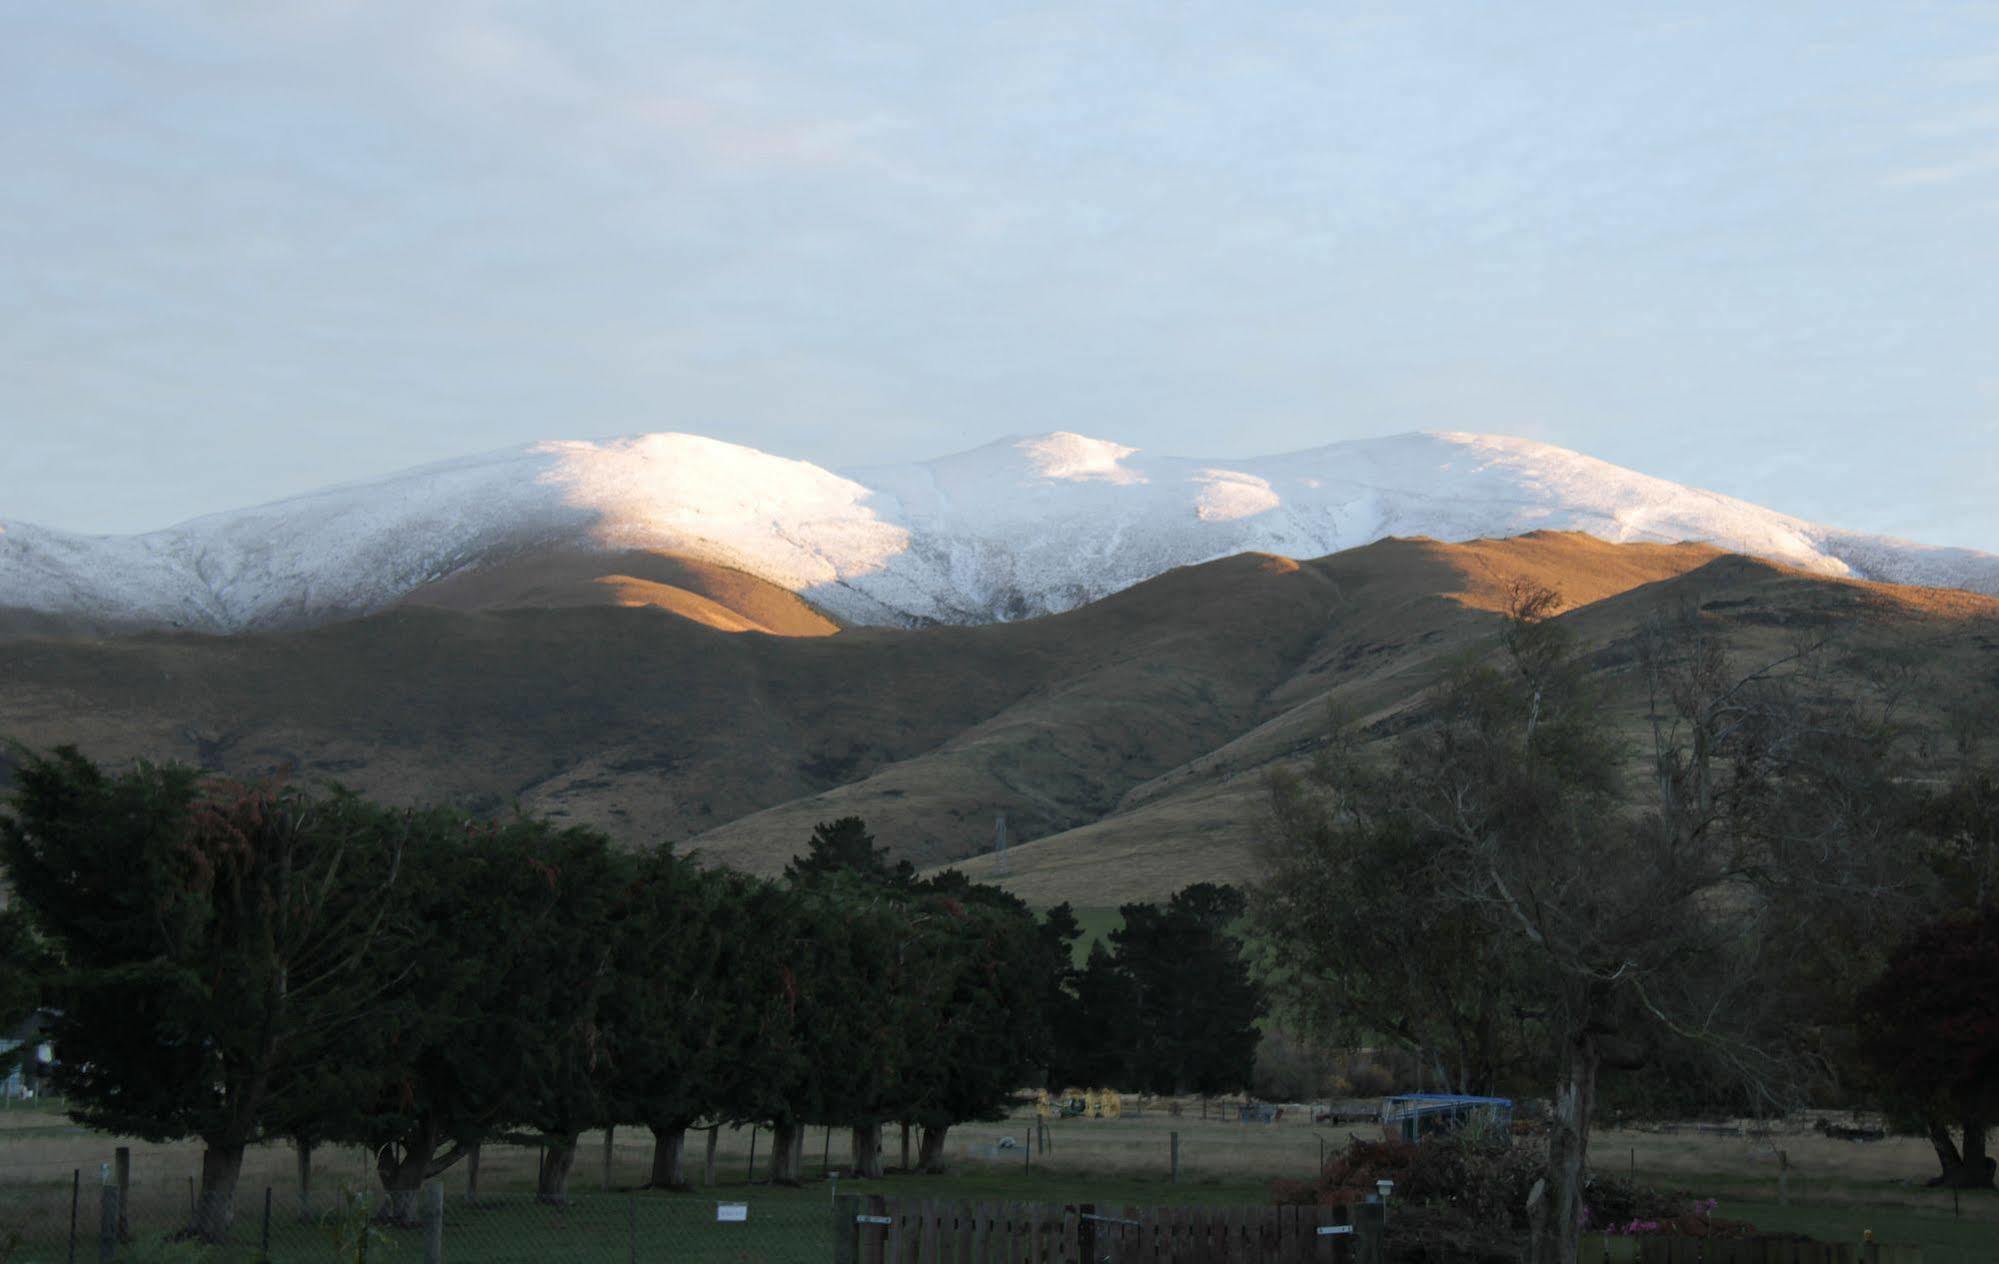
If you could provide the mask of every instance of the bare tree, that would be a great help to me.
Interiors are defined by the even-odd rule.
[[[1800,701],[1824,646],[1803,641],[1746,667],[1735,662],[1712,624],[1688,609],[1654,620],[1623,656],[1626,689],[1613,695],[1575,652],[1555,593],[1517,585],[1497,655],[1458,664],[1428,697],[1423,723],[1396,740],[1384,760],[1324,760],[1307,783],[1277,782],[1274,838],[1257,908],[1268,929],[1308,963],[1334,963],[1347,974],[1329,984],[1334,1007],[1367,1000],[1384,1030],[1447,1032],[1501,1021],[1554,1085],[1547,1174],[1530,1201],[1534,1260],[1574,1264],[1578,1247],[1588,1147],[1602,1069],[1639,1066],[1653,1049],[1670,1044],[1726,1071],[1743,1092],[1774,1107],[1795,1102],[1814,1068],[1812,1050],[1792,1035],[1800,936],[1829,896],[1888,881],[1864,832],[1871,810],[1860,801],[1818,801],[1808,828],[1787,814],[1798,808],[1794,774],[1814,756],[1848,770],[1867,764],[1852,754],[1882,736],[1854,729],[1852,713]],[[1370,889],[1404,881],[1424,926],[1450,929],[1446,944],[1398,941],[1397,907],[1315,921],[1298,916],[1297,883],[1314,878]],[[1636,741],[1618,720],[1633,669],[1640,674]],[[1809,841],[1824,857],[1809,880],[1791,872]],[[1394,992],[1425,1020],[1386,1013]],[[1319,980],[1298,977],[1290,993],[1310,995]],[[1320,901],[1341,900],[1343,887],[1321,886]]]

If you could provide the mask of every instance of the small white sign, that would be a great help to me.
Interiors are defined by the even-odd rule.
[[[857,1223],[888,1226],[894,1223],[893,1218],[886,1216],[879,1216],[862,1214],[855,1217]]]
[[[1317,1226],[1316,1233],[1320,1236],[1345,1235],[1353,1234],[1354,1230],[1353,1225],[1333,1225],[1329,1226]]]
[[[748,1205],[744,1203],[735,1203],[717,1202],[716,1220],[720,1222],[746,1222],[748,1215]]]

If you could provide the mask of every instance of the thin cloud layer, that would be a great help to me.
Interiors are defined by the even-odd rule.
[[[279,6],[68,4],[16,14],[0,62],[0,516],[84,530],[135,530],[325,482],[562,434],[690,429],[817,461],[890,462],[1027,431],[1077,430],[1153,450],[1221,458],[1429,426],[1524,434],[1815,518],[1937,542],[1998,549],[1999,402],[1987,366],[1996,328],[1999,25],[1989,8],[1704,5],[1660,15],[1577,3],[1514,13],[1429,4],[1144,6],[415,5],[330,1]]]

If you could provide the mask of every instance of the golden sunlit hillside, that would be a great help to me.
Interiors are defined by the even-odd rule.
[[[1159,896],[1189,881],[1247,876],[1269,766],[1305,756],[1325,736],[1330,709],[1373,723],[1411,706],[1454,656],[1486,651],[1516,581],[1555,587],[1598,669],[1616,676],[1628,642],[1651,612],[1689,602],[1723,625],[1744,654],[1763,652],[1804,627],[1836,632],[1842,672],[1912,656],[1924,663],[1933,700],[1991,688],[1999,671],[1999,602],[1970,594],[1826,580],[1694,545],[1618,545],[1567,533],[1459,543],[1394,539],[1303,563],[1254,553],[1176,570],[1063,616],[973,627],[841,629],[790,593],[728,569],[659,554],[535,554],[428,586],[391,611],[309,630],[237,636],[55,634],[28,626],[0,642],[0,732],[35,747],[74,742],[99,760],[178,759],[240,774],[335,779],[398,802],[448,800],[493,813],[519,808],[601,826],[630,846],[670,840],[755,872],[779,870],[820,819],[860,814],[893,850],[925,867],[956,863],[1040,902],[1106,903]],[[1002,811],[1013,842],[1002,873],[986,853]]]

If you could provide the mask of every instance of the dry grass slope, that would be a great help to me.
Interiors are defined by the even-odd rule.
[[[233,772],[336,779],[396,801],[452,800],[483,811],[520,806],[602,826],[632,845],[672,839],[753,871],[781,868],[817,820],[854,812],[919,865],[957,864],[988,877],[993,814],[1005,810],[1015,842],[1004,881],[1032,901],[1107,905],[1249,873],[1267,767],[1306,756],[1325,734],[1329,709],[1387,728],[1457,655],[1489,651],[1508,587],[1519,577],[1559,588],[1595,666],[1615,686],[1631,668],[1631,638],[1650,612],[1690,601],[1724,624],[1743,655],[1766,653],[1807,629],[1837,630],[1843,673],[1920,668],[1919,713],[1999,682],[1999,602],[1968,594],[1829,581],[1690,545],[1610,545],[1581,535],[1539,534],[1463,544],[1396,539],[1309,562],[1249,554],[1175,571],[1067,615],[978,628],[839,629],[792,594],[728,569],[656,554],[530,556],[430,586],[397,610],[315,629],[224,638],[22,626],[0,639],[0,733],[40,747],[72,741],[100,759],[178,758]]]
[[[703,625],[727,632],[756,631],[782,636],[826,636],[840,630],[840,624],[788,590],[741,571],[715,563],[657,551],[635,550],[613,553],[545,549],[502,563],[465,570],[418,588],[406,596],[403,603],[464,611],[597,606],[656,607]]]

